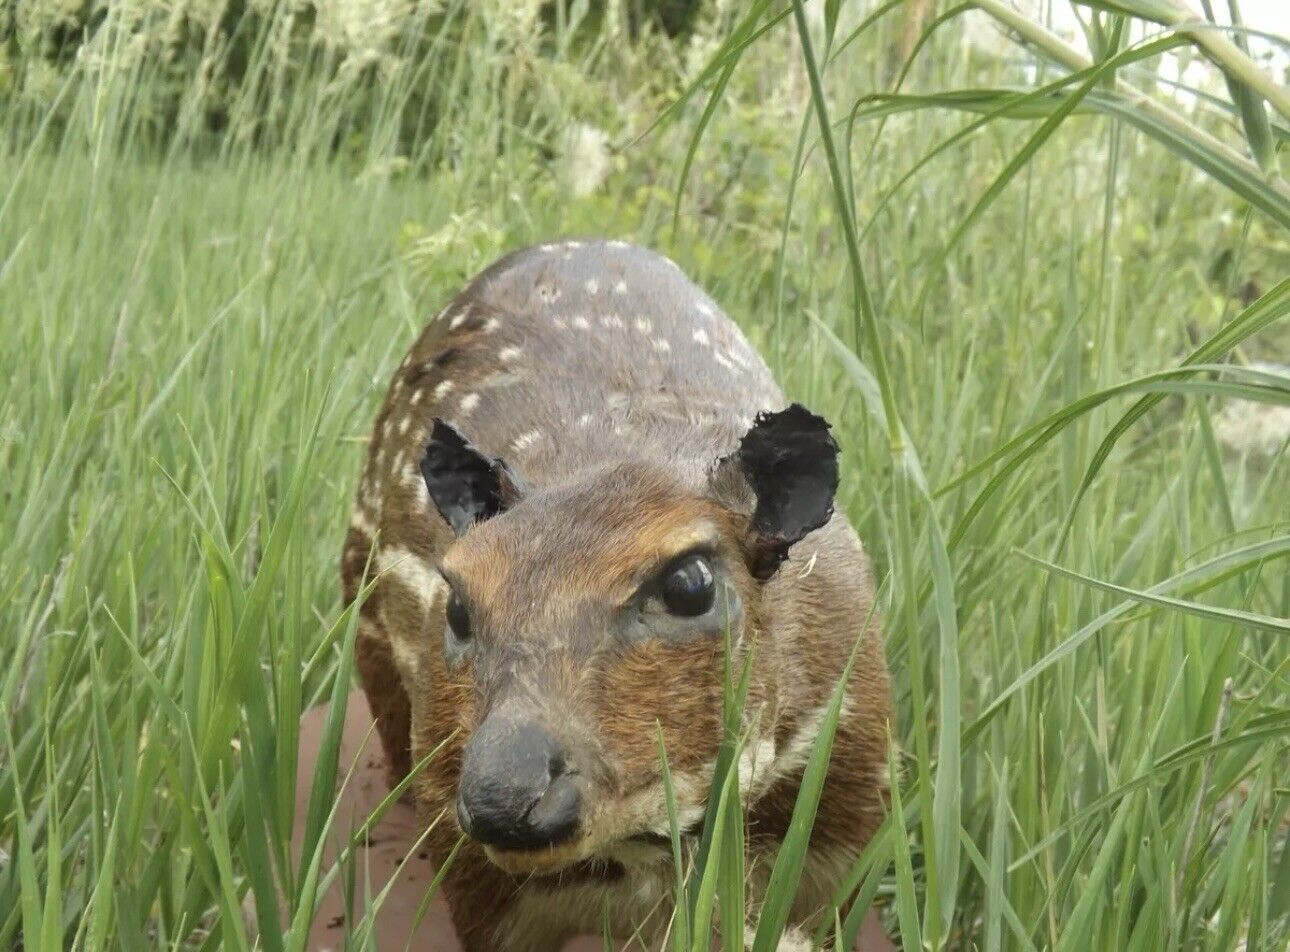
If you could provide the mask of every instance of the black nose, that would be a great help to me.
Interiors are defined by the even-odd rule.
[[[556,740],[534,722],[489,717],[480,725],[466,746],[458,787],[457,812],[461,828],[479,843],[502,849],[534,849],[553,846],[572,838],[578,826],[581,798],[574,777],[567,771],[564,754]]]

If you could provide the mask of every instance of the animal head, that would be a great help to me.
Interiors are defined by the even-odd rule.
[[[458,823],[496,863],[515,872],[543,872],[589,858],[630,856],[632,848],[655,841],[668,830],[657,741],[660,729],[685,824],[700,815],[722,730],[725,644],[743,653],[763,630],[770,582],[793,544],[831,518],[838,476],[837,447],[824,420],[797,405],[760,415],[730,454],[713,461],[698,489],[661,464],[617,464],[568,486],[530,490],[503,460],[488,457],[451,425],[436,419],[420,466],[431,499],[455,536],[438,566],[448,585],[441,665],[431,692],[437,715],[458,726],[465,746],[454,759]],[[763,701],[774,697],[774,676],[759,677],[752,694]]]

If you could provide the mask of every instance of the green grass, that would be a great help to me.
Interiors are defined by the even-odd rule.
[[[840,499],[877,563],[896,702],[892,816],[854,871],[836,920],[853,936],[871,900],[907,948],[1284,949],[1290,924],[1290,505],[1290,458],[1225,446],[1213,422],[1235,396],[1254,408],[1290,404],[1290,377],[1246,366],[1255,359],[1290,362],[1290,208],[1281,153],[1289,120],[1232,48],[1216,47],[1232,82],[1196,114],[1139,101],[1141,55],[1118,16],[1099,16],[1092,64],[1000,6],[982,2],[1026,38],[1004,59],[964,51],[953,18],[930,34],[895,91],[899,4],[852,38],[844,25],[803,45],[794,9],[758,2],[747,19],[704,19],[713,64],[694,87],[685,52],[649,35],[633,45],[615,23],[550,23],[544,40],[514,36],[459,8],[400,40],[407,59],[389,82],[340,81],[326,56],[304,60],[295,82],[209,89],[181,67],[70,68],[50,98],[0,98],[0,716],[0,942],[30,949],[249,946],[236,910],[247,891],[290,896],[294,931],[263,948],[299,948],[318,881],[339,874],[290,851],[297,720],[306,707],[344,695],[353,617],[339,612],[337,559],[365,439],[388,376],[423,323],[462,279],[507,249],[565,233],[626,236],[667,250],[741,322],[791,393],[834,421],[845,458]],[[719,771],[707,852],[684,892],[672,948],[696,946],[710,916],[741,906],[741,804]],[[600,125],[621,145],[602,190],[570,196],[560,153],[572,121]],[[325,774],[309,807],[310,843],[323,837],[330,807]],[[199,121],[216,96],[232,120],[222,136]],[[753,949],[770,949],[782,903],[772,903]],[[1162,2],[1112,5],[1169,23]],[[791,843],[775,881],[796,880]],[[157,119],[178,96],[177,127]],[[1018,66],[1043,61],[1029,87]]]

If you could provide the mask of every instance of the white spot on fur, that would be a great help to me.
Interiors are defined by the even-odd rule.
[[[657,338],[652,343],[654,349],[660,353],[669,353],[671,349],[671,346],[669,341],[663,338]]]
[[[720,350],[713,350],[713,358],[722,366],[731,371],[736,371],[737,369],[734,363],[727,358]]]
[[[649,334],[652,330],[652,323],[648,318],[638,317],[634,323],[637,331],[643,334]]]
[[[522,353],[521,347],[516,346],[510,346],[502,349],[497,356],[504,363],[513,361],[520,357]]]
[[[500,319],[494,316],[489,318],[484,324],[482,328],[482,331],[487,334],[491,334],[500,328]]]
[[[594,278],[590,278],[585,282],[584,287],[586,291],[589,295],[594,295],[598,293],[599,289],[599,282]]]
[[[418,465],[405,465],[401,469],[403,486],[411,493],[418,508],[424,511],[429,509],[430,501],[424,477]]]
[[[711,318],[714,317],[714,311],[712,307],[702,301],[696,304],[696,310],[702,315],[707,318]]]
[[[411,416],[405,416],[401,421],[398,428],[399,435],[406,435],[410,429],[411,425]]]
[[[693,340],[702,346],[710,346],[710,339],[706,331],[700,328],[695,330],[693,333]]]
[[[512,448],[518,452],[523,450],[531,446],[541,439],[542,435],[540,431],[535,429],[521,434],[512,442]]]
[[[552,320],[553,326],[560,330],[566,330],[568,325],[564,319],[557,317]]]
[[[406,548],[397,546],[378,550],[375,567],[379,573],[395,580],[410,592],[417,596],[423,607],[427,611],[433,607],[438,596],[446,590],[446,584],[441,576],[425,561]]]
[[[591,413],[584,413],[577,420],[578,425],[583,427],[587,426],[595,419]]]
[[[822,723],[827,712],[828,702],[802,717],[796,729],[781,752],[777,756],[766,778],[768,784],[787,776],[794,774],[804,766],[816,741]],[[839,715],[839,723],[848,719],[855,710],[849,695],[844,694]]]
[[[459,405],[459,413],[464,414],[470,413],[478,406],[480,399],[479,395],[475,393],[470,393],[463,396]]]
[[[410,465],[405,465],[402,471],[404,485],[409,488],[415,500],[421,508],[428,508],[431,502],[424,476],[421,470],[419,460],[415,459],[413,454],[409,453],[408,458]]]
[[[469,317],[470,311],[470,307],[468,306],[453,317],[449,323],[449,330],[456,330]]]
[[[410,399],[411,406],[415,406],[419,405],[424,396],[424,391],[420,388],[414,391]]]
[[[424,647],[409,644],[406,638],[396,636],[388,639],[389,646],[394,656],[395,666],[403,678],[419,680],[421,676]]]
[[[453,381],[449,380],[444,380],[435,387],[433,394],[436,400],[441,400],[449,394],[453,390],[455,385]]]
[[[572,323],[575,328],[582,330],[587,330],[591,327],[589,321],[584,317],[579,316],[573,319]]]
[[[616,315],[606,315],[600,319],[600,323],[607,328],[613,328],[622,329],[626,326],[620,317]]]
[[[618,248],[620,249],[629,247],[628,242],[618,239],[608,241],[608,247]]]
[[[627,286],[624,280],[618,280],[613,287],[613,292],[616,294],[625,294],[627,291]]]
[[[741,753],[739,765],[740,775],[739,780],[742,793],[745,798],[760,796],[768,786],[768,778],[772,776],[772,770],[776,752],[773,738],[750,740]]]
[[[375,538],[376,532],[376,528],[369,515],[362,508],[355,508],[352,514],[350,525],[369,539]]]
[[[788,926],[779,938],[775,948],[776,952],[810,952],[814,947],[810,936],[794,926]],[[756,927],[750,923],[745,926],[745,944],[751,948],[756,931]]]

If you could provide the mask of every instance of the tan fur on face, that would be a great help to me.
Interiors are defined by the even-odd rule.
[[[703,543],[716,543],[719,525],[729,521],[729,516],[706,499],[678,495],[680,487],[648,468],[626,465],[595,480],[609,497],[600,499],[584,490],[562,492],[541,501],[542,511],[522,514],[523,524],[516,526],[509,514],[478,525],[444,553],[442,573],[459,584],[482,622],[496,628],[533,630],[541,620],[534,610],[559,609],[562,603],[590,597],[606,603],[619,603],[628,600],[640,583],[674,556]]]
[[[742,566],[731,518],[708,501],[688,495],[649,469],[633,467],[598,478],[629,490],[619,495],[602,492],[597,481],[579,493],[580,528],[565,527],[570,500],[542,500],[535,512],[520,510],[476,527],[446,550],[441,569],[470,605],[478,653],[462,670],[449,670],[440,653],[431,677],[445,686],[433,705],[435,722],[454,726],[464,740],[451,742],[455,758],[482,716],[503,700],[541,721],[571,749],[585,776],[583,821],[577,841],[535,852],[487,851],[494,864],[515,874],[554,870],[606,854],[631,836],[666,831],[656,737],[661,729],[682,810],[690,821],[700,814],[722,730],[724,639],[717,634],[673,643],[656,639],[632,646],[597,643],[604,633],[576,631],[579,605],[591,599],[605,610],[614,610],[674,557],[702,545],[728,561],[743,599],[755,599],[756,587]],[[573,540],[556,558],[541,559],[524,543],[531,538],[558,538],[563,534]],[[425,790],[445,807],[456,785],[441,783]],[[507,657],[504,674],[478,668]],[[735,645],[742,641],[743,630],[730,632]],[[754,700],[767,692],[759,685]],[[584,641],[582,655],[573,645]]]

